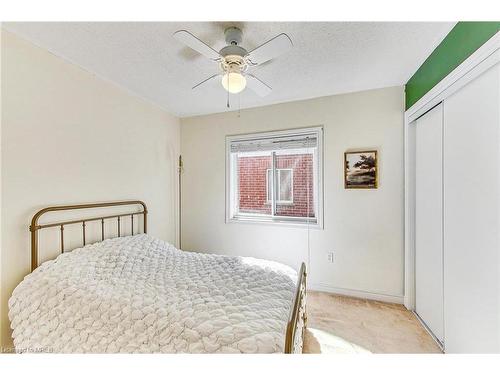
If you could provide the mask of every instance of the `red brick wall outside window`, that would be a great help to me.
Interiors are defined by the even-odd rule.
[[[252,213],[271,214],[271,203],[267,198],[267,170],[272,168],[272,156],[239,156],[237,165],[238,171],[239,201],[239,211],[242,213]],[[313,154],[291,154],[287,155],[276,155],[276,169],[293,169],[293,201],[290,203],[283,203],[277,202],[276,209],[276,215],[281,216],[304,217],[315,217],[314,207],[313,186]]]

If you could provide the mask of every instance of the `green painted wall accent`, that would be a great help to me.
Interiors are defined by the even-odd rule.
[[[408,109],[453,70],[465,60],[490,38],[500,30],[500,22],[458,22],[456,25],[437,47],[410,79],[405,86],[406,100],[406,109]]]

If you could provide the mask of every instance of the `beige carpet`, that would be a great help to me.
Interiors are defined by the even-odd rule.
[[[308,310],[308,327],[305,338],[304,347],[304,353],[442,353],[430,335],[424,329],[413,314],[401,305],[385,303],[342,296],[320,292],[308,292],[307,302]]]

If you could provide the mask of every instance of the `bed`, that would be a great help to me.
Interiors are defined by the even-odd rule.
[[[226,256],[182,251],[170,244],[147,234],[147,207],[141,200],[80,205],[47,207],[36,213],[31,223],[31,239],[32,271],[15,289],[9,301],[9,313],[16,351],[34,350],[61,353],[301,353],[306,319],[306,276],[304,263],[298,272],[280,263],[252,258]],[[40,217],[49,212],[111,207],[130,206],[136,209],[130,212],[39,224]],[[54,259],[38,264],[38,232],[46,228],[59,228],[61,254]],[[67,226],[81,225],[81,247],[68,251],[65,247],[64,231]],[[100,240],[87,245],[87,227],[90,223],[101,225]],[[105,222],[116,220],[116,236],[105,235]],[[128,234],[124,235],[124,218],[129,218]],[[142,222],[133,217],[142,217]]]

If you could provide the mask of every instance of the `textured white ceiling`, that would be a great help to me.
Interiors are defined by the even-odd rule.
[[[193,23],[147,22],[89,23],[3,23],[3,27],[64,58],[102,77],[111,81],[181,117],[226,111],[226,94],[218,81],[194,91],[190,87],[218,71],[218,65],[182,45],[171,36],[177,29],[187,29],[217,50],[225,45],[223,32],[225,27],[235,25],[243,30],[243,45],[248,51],[283,31],[290,36],[294,44],[292,51],[255,69],[255,74],[273,88],[273,92],[263,99],[247,89],[239,95],[232,96],[232,109],[252,107],[342,93],[404,84],[451,29],[455,23],[415,22],[243,22],[226,23],[214,22]]]

